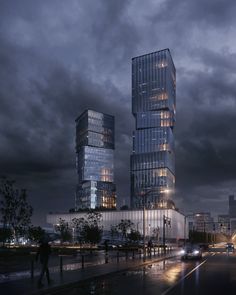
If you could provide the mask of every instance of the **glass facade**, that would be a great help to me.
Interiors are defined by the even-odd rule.
[[[188,231],[184,232],[185,224],[185,218],[182,214],[175,210],[171,209],[154,209],[150,210],[145,210],[145,228],[146,242],[151,236],[153,240],[153,234],[154,230],[158,229],[159,235],[159,243],[161,243],[163,239],[163,214],[171,220],[171,227],[165,227],[165,233],[166,241],[172,241],[176,243],[176,240],[184,239],[185,234],[188,239]],[[102,216],[101,220],[101,224],[103,228],[104,239],[111,239],[115,238],[109,237],[111,226],[117,225],[123,220],[129,220],[133,223],[135,228],[143,235],[143,210],[124,210],[122,211],[109,211],[101,212]],[[85,213],[80,212],[76,213],[47,214],[47,223],[51,224],[55,226],[59,222],[60,218],[71,224],[73,218],[85,218]]]
[[[87,110],[76,119],[76,162],[78,177],[78,184],[76,194],[76,209],[115,208],[116,206],[116,188],[114,183],[114,117],[112,116],[100,113],[91,110]]]
[[[173,129],[175,124],[176,88],[175,67],[169,49],[159,51],[133,58],[132,61],[132,112],[134,116],[136,125],[136,129],[133,134],[133,153],[131,156],[131,202],[132,208],[143,208],[144,201],[147,208],[154,208],[173,207],[174,205],[171,200],[174,192],[175,182],[174,136]]]

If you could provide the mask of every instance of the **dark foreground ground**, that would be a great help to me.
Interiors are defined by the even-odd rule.
[[[73,288],[56,292],[55,294],[60,295],[64,294],[71,295],[84,295],[93,294],[106,295],[110,294],[115,295],[133,294],[138,295],[166,295],[179,295],[177,294],[193,295],[197,294],[202,295],[209,295],[213,294],[230,295],[236,294],[236,255],[231,253],[230,255],[221,251],[224,249],[213,249],[212,252],[205,254],[201,261],[197,261],[191,260],[182,262],[179,258],[174,258],[134,269],[129,271],[125,271],[118,274],[107,276],[104,278],[93,280],[85,283],[81,283]]]
[[[204,254],[202,260],[198,261],[193,260],[181,261],[180,257],[176,255],[176,251],[171,252],[167,256],[163,255],[150,257],[144,260],[140,257],[135,257],[129,256],[128,259],[121,259],[118,264],[115,260],[109,260],[108,264],[92,265],[83,269],[77,267],[77,262],[72,265],[74,270],[63,271],[63,275],[57,272],[51,274],[54,281],[49,287],[45,282],[44,288],[37,289],[37,274],[32,281],[28,278],[8,281],[0,283],[0,294],[19,294],[23,295],[32,294],[42,294],[73,295],[77,294],[82,295],[137,295],[167,295],[180,294],[193,295],[197,294],[202,295],[220,294],[225,295],[236,294],[236,253],[231,253],[228,255],[223,247],[210,249],[210,251]],[[96,259],[100,260],[99,255]]]

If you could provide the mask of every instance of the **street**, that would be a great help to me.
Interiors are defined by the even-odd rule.
[[[116,274],[78,284],[77,286],[66,291],[67,295],[84,294],[91,294],[108,295],[106,294],[122,295],[132,293],[136,295],[142,294],[153,295],[159,295],[196,294],[202,295],[217,294],[235,294],[236,286],[236,255],[231,252],[228,256],[223,248],[218,249],[211,249],[211,252],[204,254],[203,259],[199,261],[190,260],[181,262],[180,258],[174,258],[134,269]],[[65,290],[55,293],[58,295],[66,294]]]

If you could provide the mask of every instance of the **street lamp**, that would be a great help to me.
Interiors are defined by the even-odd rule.
[[[144,193],[142,193],[143,199],[143,254],[145,258],[145,246],[146,233],[145,231],[146,225],[145,218],[146,220],[145,214],[146,206],[145,208],[146,204],[146,199],[147,195],[153,191],[152,189]]]
[[[75,243],[75,229],[76,228],[72,227],[72,238],[73,246]]]
[[[189,215],[185,215],[184,218],[184,247],[186,244],[186,231],[187,219],[188,217],[192,217],[194,215],[192,214],[187,214]]]
[[[165,246],[166,242],[166,238],[165,227],[167,226],[171,227],[171,218],[167,217],[168,216],[163,215],[163,241],[164,255],[166,252],[166,248]]]
[[[137,232],[139,231],[139,226],[140,222],[139,220],[136,224]]]
[[[147,195],[154,191],[156,191],[156,188],[153,188],[143,193],[140,194],[143,196],[143,252],[145,256],[145,247],[146,231],[146,219],[145,215],[146,205],[146,199]],[[171,192],[171,190],[167,188],[162,190],[161,189],[160,193],[169,194],[167,193]],[[164,235],[165,234],[165,230],[163,230]],[[168,218],[167,216],[166,218]],[[164,226],[163,227],[164,229]]]
[[[150,191],[146,192],[143,196],[143,252],[144,258],[146,254],[145,249],[145,237],[146,239],[145,234],[145,225],[146,227],[145,222],[145,211],[146,207],[145,209],[146,201],[146,197],[149,192],[150,194]]]

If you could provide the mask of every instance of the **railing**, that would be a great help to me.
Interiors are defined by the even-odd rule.
[[[162,247],[157,247],[145,248],[145,252],[143,249],[129,249],[117,250],[103,251],[99,252],[100,256],[94,261],[90,258],[96,258],[92,255],[85,251],[78,251],[77,256],[77,261],[73,261],[73,255],[67,254],[58,254],[59,266],[50,267],[50,272],[52,268],[57,269],[62,276],[63,271],[69,270],[84,269],[87,267],[104,264],[113,263],[118,263],[122,261],[126,262],[132,260],[139,259],[139,260],[143,259],[144,263],[148,259],[159,257],[169,254],[173,251],[173,247],[169,246],[166,246],[165,249]],[[35,253],[31,253],[30,268],[30,276],[32,280],[35,275]],[[72,259],[72,263],[68,263],[68,258]]]

